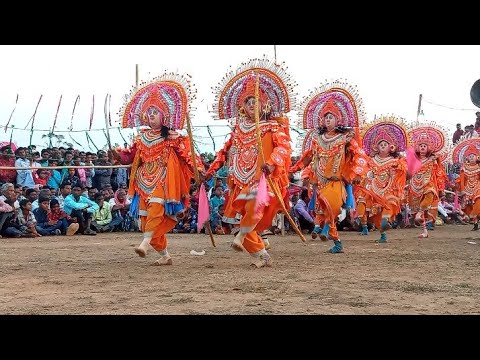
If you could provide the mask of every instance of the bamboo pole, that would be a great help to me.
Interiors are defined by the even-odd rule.
[[[265,176],[271,189],[280,203],[282,210],[284,214],[287,218],[289,222],[299,236],[303,243],[306,243],[306,240],[302,232],[300,231],[291,217],[288,211],[284,202],[277,184],[273,182],[269,176]],[[265,160],[264,156],[260,130],[259,102],[259,76],[257,73],[256,77],[255,96],[255,112],[256,132],[257,136],[258,150],[261,156],[262,165],[265,164]]]
[[[53,166],[37,167],[30,166],[28,167],[16,167],[0,166],[0,170],[33,170],[44,169],[48,170],[57,169],[71,169],[69,168],[76,169],[100,169],[121,168],[128,168],[132,166],[130,165],[113,165],[109,166],[101,165],[94,165],[92,166],[57,166],[51,167]]]
[[[197,163],[195,155],[194,144],[191,123],[188,113],[187,112],[186,119],[187,125],[187,129],[190,139],[190,148],[192,160],[192,162],[194,169],[195,178],[197,185],[200,184],[200,175],[197,167]],[[205,227],[206,227],[210,237],[211,242],[214,248],[216,246],[209,220],[205,223]]]

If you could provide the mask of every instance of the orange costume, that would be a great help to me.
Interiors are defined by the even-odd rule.
[[[381,231],[379,242],[383,243],[387,241],[386,230],[390,227],[390,223],[401,211],[402,202],[405,196],[405,190],[407,171],[406,159],[398,153],[406,151],[408,144],[406,125],[398,118],[390,116],[380,118],[376,121],[365,126],[362,130],[362,136],[363,148],[369,157],[368,162],[369,171],[366,176],[356,190],[357,208],[357,215],[362,226],[362,235],[368,235],[367,222],[367,211],[374,225]]]
[[[220,119],[230,119],[234,128],[232,134],[222,149],[217,153],[216,158],[207,172],[207,176],[212,175],[226,162],[228,171],[227,180],[229,191],[229,199],[225,206],[223,221],[232,224],[238,223],[238,217],[241,216],[239,231],[232,245],[235,250],[245,250],[257,260],[254,265],[258,267],[270,266],[271,259],[259,234],[270,227],[275,216],[281,209],[280,201],[273,194],[272,190],[268,186],[269,202],[266,206],[256,210],[257,187],[263,172],[268,172],[270,179],[280,191],[284,201],[288,205],[288,195],[287,188],[289,183],[287,170],[290,165],[291,148],[287,117],[283,115],[291,109],[291,85],[289,77],[282,68],[265,59],[251,61],[233,73],[228,74],[226,79],[217,87],[217,95],[214,107]],[[260,132],[263,154],[260,154],[255,119],[255,88],[258,77],[259,87]]]
[[[160,254],[160,258],[153,265],[171,265],[172,261],[167,249],[167,241],[165,234],[171,231],[189,204],[189,193],[191,180],[194,174],[191,157],[190,139],[179,134],[176,130],[182,129],[185,120],[189,109],[189,102],[192,92],[189,82],[183,77],[166,74],[144,85],[139,90],[134,90],[121,111],[123,127],[146,126],[152,127],[142,131],[135,139],[131,150],[127,155],[123,154],[122,163],[132,163],[131,178],[128,195],[133,197],[132,204],[134,213],[138,209],[139,222],[144,238],[141,244],[135,251],[139,256],[145,257],[149,244]]]
[[[442,129],[435,125],[430,125],[420,125],[408,131],[409,138],[415,149],[416,155],[421,162],[421,166],[417,172],[413,174],[408,183],[408,203],[411,210],[417,213],[415,220],[423,223],[423,233],[419,235],[419,238],[428,238],[427,225],[427,220],[435,224],[438,211],[439,193],[443,191],[447,180],[447,175],[441,163],[447,155],[446,150],[448,146],[446,138]]]
[[[455,144],[452,153],[452,159],[454,164],[458,163],[461,164],[460,176],[456,179],[457,185],[457,189],[460,193],[462,197],[461,205],[462,209],[474,222],[474,231],[478,230],[478,218],[480,214],[480,140],[479,136],[474,138],[463,138]]]
[[[334,82],[314,90],[304,101],[299,112],[299,117],[304,129],[316,129],[316,131],[308,133],[312,138],[309,148],[289,171],[295,172],[308,167],[311,162],[310,169],[306,171],[310,178],[310,183],[314,185],[315,207],[316,217],[314,230],[312,234],[313,239],[321,230],[320,239],[325,240],[330,239],[334,241],[334,245],[329,251],[333,253],[343,252],[343,246],[338,236],[336,221],[347,198],[346,184],[356,181],[367,172],[367,163],[365,153],[358,143],[359,139],[358,127],[363,120],[362,102],[353,88],[344,83]]]

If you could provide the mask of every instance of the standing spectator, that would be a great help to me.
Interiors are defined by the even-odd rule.
[[[85,186],[89,188],[93,188],[93,179],[95,175],[95,169],[91,168],[87,168],[86,170],[85,168],[86,185]],[[84,165],[89,166],[93,166],[92,157],[92,153],[88,152],[85,155],[85,160],[83,164]]]
[[[43,149],[41,152],[41,158],[40,162],[41,166],[45,167],[48,166],[49,162],[50,152],[48,149]]]
[[[86,187],[86,169],[78,168],[80,169],[75,169],[79,177],[81,183],[83,187]],[[73,158],[73,162],[74,166],[81,166],[86,164],[82,164],[81,161],[80,156],[76,156]]]
[[[477,113],[476,111],[476,115],[475,130],[478,132],[476,133],[480,133],[480,111],[478,111]]]
[[[456,125],[456,130],[453,135],[453,144],[455,144],[460,138],[464,133],[464,132],[461,128],[461,124],[459,123],[457,124]]]
[[[111,185],[111,181],[112,169],[107,169],[104,168],[100,169],[95,169],[94,186],[98,189],[103,189],[107,185]],[[98,151],[98,159],[95,165],[106,166],[111,166],[111,163],[107,161],[107,154],[103,151]]]
[[[34,171],[33,176],[35,184],[43,186],[47,185],[50,175],[50,171],[49,173],[48,169],[36,169],[38,170]]]
[[[79,181],[81,185],[79,174],[78,175],[77,169],[73,168],[68,168],[67,171],[67,173],[63,175],[62,183],[65,182],[67,182],[71,184],[77,184]]]
[[[36,187],[33,178],[32,170],[17,170],[17,183],[25,187],[32,188]],[[15,162],[16,167],[31,167],[31,161],[26,158],[26,148],[20,147],[16,150],[15,155],[17,156],[17,160]]]
[[[0,148],[0,166],[15,167],[15,157],[9,144]],[[0,170],[0,182],[7,183],[15,183],[16,181],[17,174],[16,170]]]
[[[48,178],[47,185],[50,187],[55,189],[55,192],[57,192],[62,182],[62,176],[60,171],[56,169],[52,169],[51,171],[50,169],[50,175]],[[58,165],[58,159],[50,158],[48,161],[48,165],[54,167]]]

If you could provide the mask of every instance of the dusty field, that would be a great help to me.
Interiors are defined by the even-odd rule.
[[[141,241],[141,234],[104,234],[93,237],[57,237],[43,238],[39,241],[28,239],[0,239],[0,314],[467,314],[480,313],[480,232],[470,232],[471,226],[442,226],[431,232],[429,239],[417,240],[418,229],[389,231],[389,244],[376,245],[373,241],[379,236],[377,231],[364,238],[352,232],[342,232],[345,253],[333,255],[325,252],[332,244],[309,241],[305,247],[295,236],[270,236],[272,247],[271,253],[275,261],[274,268],[255,269],[249,268],[250,256],[230,250],[229,243],[231,236],[216,236],[217,248],[212,248],[208,237],[203,235],[169,235],[169,248],[174,262],[173,266],[157,267],[148,265],[157,257],[153,249],[145,259],[139,258],[132,249]],[[191,249],[207,251],[204,256],[190,256]],[[478,244],[467,244],[471,240]]]

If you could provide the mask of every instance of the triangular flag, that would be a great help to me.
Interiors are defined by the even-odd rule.
[[[205,189],[205,185],[202,183],[199,194],[198,214],[197,223],[197,232],[199,233],[204,226],[205,223],[210,220],[210,215],[209,204],[206,191]]]

